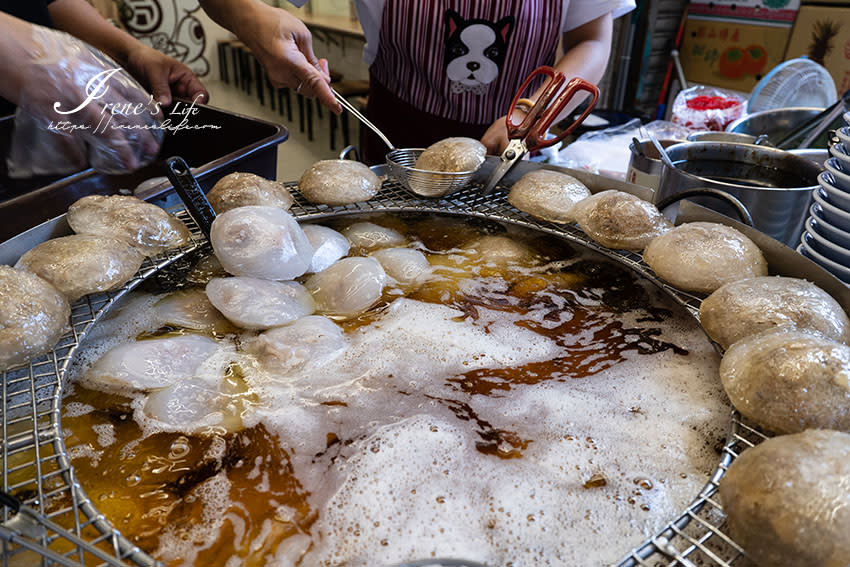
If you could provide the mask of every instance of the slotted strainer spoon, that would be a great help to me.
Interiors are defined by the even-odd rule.
[[[332,88],[332,92],[339,103],[365,125],[378,135],[381,140],[386,144],[389,150],[386,156],[386,160],[391,176],[401,184],[405,189],[418,196],[433,198],[442,197],[461,189],[468,184],[477,170],[457,172],[440,172],[417,169],[413,166],[425,148],[409,148],[399,149],[395,147],[379,128],[369,121],[358,109]]]

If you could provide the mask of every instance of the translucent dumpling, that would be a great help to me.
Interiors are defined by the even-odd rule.
[[[344,317],[355,316],[367,310],[380,300],[386,280],[386,274],[378,261],[370,257],[351,257],[341,259],[325,270],[309,277],[305,284],[312,293],[317,305],[317,310],[322,313]]]
[[[242,417],[246,414],[252,401],[256,401],[256,394],[243,382],[241,369],[252,363],[247,356],[237,351],[231,343],[220,342],[217,350],[209,355],[193,374],[166,387],[149,392],[142,407],[137,409],[136,418],[143,417],[140,421],[143,427],[152,425],[157,430],[180,431],[186,433],[221,431],[237,431],[243,427]]]
[[[394,229],[388,228],[369,222],[359,222],[353,224],[341,232],[349,241],[352,248],[362,251],[369,251],[378,249],[403,245],[406,241],[405,237],[400,233]]]
[[[232,396],[222,392],[220,388],[201,379],[190,379],[177,382],[171,386],[150,393],[142,409],[145,416],[156,421],[157,425],[166,429],[191,433],[212,428],[236,431],[242,428],[242,421],[238,411],[242,409],[242,396]]]
[[[846,344],[850,341],[850,320],[836,300],[814,284],[801,279],[777,276],[764,276],[736,281],[726,284],[714,292],[702,302],[700,309],[700,321],[709,336],[725,349],[740,339],[774,327],[792,326],[802,330],[810,330]]]
[[[222,213],[212,223],[210,238],[216,256],[226,271],[234,275],[253,277],[272,280],[288,280],[304,274],[309,267],[313,254],[313,249],[303,231],[291,215],[280,208],[264,206],[244,206]]]
[[[850,434],[826,430],[809,430],[801,433],[772,438],[744,451],[731,465],[719,484],[719,495],[731,535],[757,565],[768,567],[830,567],[847,565],[850,557],[850,453]]]
[[[467,172],[477,170],[484,162],[486,155],[486,147],[478,140],[466,137],[451,137],[439,141],[431,145],[421,153],[414,165],[414,169],[436,172]]]
[[[108,351],[89,368],[81,378],[81,382],[86,386],[94,389],[117,392],[138,391],[148,391],[168,387],[180,381],[193,378],[200,367],[218,348],[216,341],[207,337],[196,335],[180,336],[143,340],[118,346]]]
[[[285,373],[298,369],[309,363],[322,364],[339,355],[346,347],[346,340],[342,329],[330,319],[320,316],[306,316],[288,325],[268,330],[259,335],[249,348],[266,368],[272,372]]]
[[[812,334],[785,327],[771,329],[744,338],[734,343],[723,356],[719,370],[722,384],[733,405],[747,418],[768,430],[780,433],[794,433],[813,428],[850,431],[850,347],[817,334]]]
[[[376,252],[372,254],[380,263],[387,275],[403,285],[408,285],[419,281],[431,272],[431,267],[426,256],[418,250],[407,248],[388,248]]]
[[[319,225],[303,225],[303,230],[313,248],[314,251],[308,272],[316,273],[322,271],[341,258],[348,254],[350,247],[348,239],[340,233],[330,228]]]
[[[497,235],[488,235],[477,239],[465,247],[477,256],[481,261],[496,264],[519,263],[528,263],[536,260],[536,255],[528,246],[509,237]]]
[[[225,332],[230,325],[222,315],[212,304],[203,290],[197,289],[176,291],[160,299],[154,306],[157,318],[161,324],[170,325],[196,330],[205,330]]]
[[[315,310],[315,303],[311,295],[304,286],[296,282],[279,282],[247,277],[233,277],[229,278],[214,278],[206,285],[206,293],[212,305],[234,324],[245,329],[265,329],[286,324],[301,317],[312,314]]]

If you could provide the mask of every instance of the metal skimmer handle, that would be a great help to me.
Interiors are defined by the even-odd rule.
[[[386,136],[370,121],[353,105],[334,89],[331,88],[332,93],[340,104],[374,132],[378,135],[391,151],[396,149]]]
[[[187,210],[207,238],[209,239],[211,224],[216,219],[216,214],[206,197],[203,191],[192,174],[190,168],[181,157],[171,157],[166,160],[166,174],[180,197],[185,204]]]

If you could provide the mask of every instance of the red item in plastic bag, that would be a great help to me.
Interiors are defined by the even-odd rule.
[[[740,105],[739,101],[720,96],[713,96],[701,95],[686,101],[687,107],[696,110],[725,109]]]
[[[672,117],[673,122],[698,131],[710,130],[717,131],[723,131],[727,125],[742,115],[744,108],[744,98],[735,93],[700,85],[681,91],[673,102]]]

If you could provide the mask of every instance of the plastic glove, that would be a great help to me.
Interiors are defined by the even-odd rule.
[[[148,164],[156,157],[164,136],[163,130],[158,127],[162,116],[159,104],[118,64],[93,47],[65,33],[33,25],[33,42],[23,63],[21,90],[18,99],[19,107],[31,117],[16,128],[15,142],[22,144],[39,143],[45,136],[31,135],[25,129],[37,127],[85,142],[89,164],[97,170],[108,173],[126,173]],[[19,148],[16,153],[23,155],[22,150],[32,153],[46,151],[41,147]]]
[[[26,111],[18,108],[14,120],[14,131],[9,155],[6,160],[9,178],[27,178],[40,175],[69,175],[86,168],[88,162],[86,143],[78,137],[52,132],[46,129]]]

